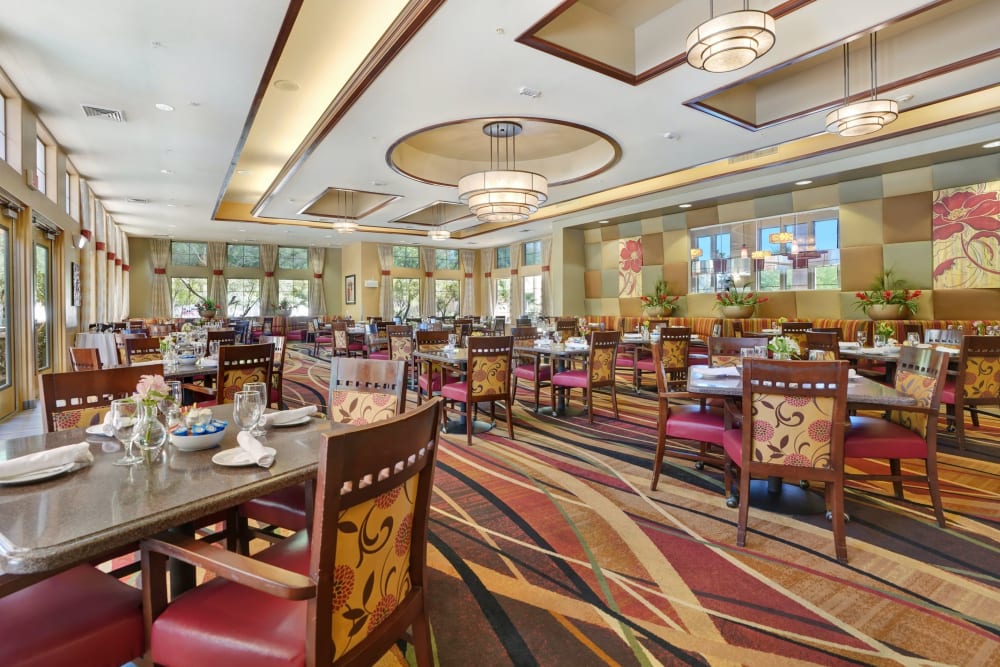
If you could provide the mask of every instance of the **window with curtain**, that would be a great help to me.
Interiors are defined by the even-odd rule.
[[[392,278],[392,287],[393,315],[404,321],[408,318],[420,317],[420,280],[416,278]]]
[[[47,146],[40,138],[36,138],[36,162],[35,177],[37,181],[37,190],[43,194],[46,193],[47,157]]]
[[[455,279],[435,279],[436,315],[442,317],[456,316],[459,311],[459,303],[460,293],[459,280]]]
[[[173,317],[180,318],[191,318],[199,316],[197,304],[205,300],[208,293],[208,282],[206,278],[173,277],[170,282],[171,286],[172,300],[171,312]]]
[[[435,266],[436,270],[459,270],[459,251],[456,249],[437,249],[435,252]]]
[[[533,266],[541,264],[542,256],[542,248],[540,239],[539,241],[532,241],[524,243],[524,256],[522,266]]]
[[[499,316],[510,317],[510,292],[511,278],[500,278],[495,280],[496,284],[495,306],[493,316]]]
[[[304,316],[308,315],[308,291],[309,281],[304,279],[300,280],[294,279],[278,279],[278,292],[279,304],[287,300],[291,309],[291,316]]]
[[[261,281],[257,279],[226,279],[226,289],[229,299],[228,316],[238,318],[259,316],[261,312]]]
[[[35,332],[36,370],[40,371],[51,367],[51,355],[50,336],[51,324],[49,316],[49,305],[51,301],[51,283],[50,252],[47,246],[36,243],[34,255],[34,271],[35,275],[34,288],[34,303],[33,316]]]
[[[171,243],[171,264],[178,266],[207,266],[207,243],[203,242],[178,242],[176,241]]]
[[[510,248],[507,246],[496,248],[495,263],[495,269],[507,269],[511,268]]]
[[[260,247],[255,245],[227,244],[227,266],[241,268],[259,268],[261,264],[260,261]]]
[[[290,270],[304,270],[308,269],[308,257],[306,248],[282,247],[278,251],[278,268]]]
[[[523,314],[527,316],[537,316],[541,313],[542,295],[542,279],[541,275],[523,277],[524,299]]]
[[[414,246],[393,246],[393,266],[400,268],[419,268],[420,265],[418,247]]]
[[[5,227],[0,227],[0,331],[10,331],[8,317],[10,311],[11,291],[8,287],[10,280],[9,270],[11,250],[9,240],[9,230]],[[0,387],[6,387],[10,385],[10,376],[9,371],[11,359],[11,351],[8,336],[1,336],[0,341]]]

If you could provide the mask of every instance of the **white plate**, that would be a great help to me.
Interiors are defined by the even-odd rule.
[[[304,424],[309,422],[311,418],[311,415],[303,415],[297,419],[280,423],[274,423],[269,425],[272,427],[279,428],[299,425]]]
[[[11,477],[0,478],[0,485],[12,485],[23,484],[47,479],[61,475],[74,469],[77,464],[74,462],[67,462],[67,463]]]
[[[86,434],[108,437],[113,437],[114,435],[113,429],[110,425],[98,424],[87,427],[85,430]],[[105,430],[106,427],[109,430]]]
[[[223,466],[238,467],[256,465],[256,461],[250,457],[248,453],[239,447],[222,450],[214,455],[211,460],[215,463]],[[264,446],[264,451],[272,456],[276,455],[276,449]]]

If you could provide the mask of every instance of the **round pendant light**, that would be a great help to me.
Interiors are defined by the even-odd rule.
[[[871,32],[869,44],[871,79],[871,99],[850,103],[850,51],[848,43],[844,45],[844,104],[826,115],[826,131],[846,137],[862,136],[876,132],[897,119],[899,113],[897,100],[889,99],[877,99],[877,35]]]
[[[458,181],[458,198],[469,207],[481,222],[513,222],[525,220],[547,201],[547,179],[542,175],[516,169],[515,160],[516,151],[515,138],[523,130],[520,124],[508,121],[497,121],[485,125],[482,130],[491,140],[491,169],[466,175]]]
[[[775,25],[773,17],[765,12],[748,9],[748,0],[744,0],[744,10],[714,16],[714,3],[710,3],[712,18],[698,26],[688,34],[686,46],[688,64],[696,68],[718,73],[733,71],[748,65],[771,49],[775,42]]]

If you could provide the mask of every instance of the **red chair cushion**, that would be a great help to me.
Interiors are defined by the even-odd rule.
[[[379,350],[381,351],[370,352],[367,358],[371,359],[390,360],[390,355],[388,351]]]
[[[441,396],[448,399],[463,402],[467,402],[467,385],[464,381],[445,384],[441,387]]]
[[[742,460],[742,454],[743,446],[741,429],[732,429],[723,431],[722,440],[722,447],[733,462],[740,466]]]
[[[515,377],[532,381],[536,381],[534,368],[534,364],[524,364],[514,368],[513,372]],[[551,370],[551,366],[547,365],[540,365],[537,381],[546,381],[550,380],[552,375]]]
[[[0,599],[0,616],[3,620],[3,639],[0,643],[0,665],[15,665],[27,667],[76,667],[121,665],[144,654],[144,638],[141,592],[89,566],[83,565],[58,574]]]
[[[708,353],[689,353],[688,358],[688,365],[708,365]]]
[[[926,441],[920,435],[900,425],[878,417],[851,416],[850,425],[845,434],[845,458],[915,458],[926,459],[928,453]]]
[[[240,506],[240,515],[271,525],[298,531],[304,530],[308,527],[307,522],[305,503],[306,490],[304,485],[298,485],[284,488],[264,496],[253,499]]]
[[[441,387],[441,377],[439,373],[433,373],[431,376],[430,387],[432,391],[439,391]],[[427,374],[422,374],[418,376],[418,387],[426,392],[428,388]]]
[[[645,358],[639,359],[636,363],[636,368],[641,371],[648,372],[653,372],[656,370],[654,362],[652,358]]]
[[[292,330],[287,332],[286,337],[286,341],[304,341],[306,332],[303,330]]]
[[[362,351],[365,346],[360,343],[349,343],[347,347],[348,351]]]
[[[551,380],[554,385],[581,388],[586,388],[588,385],[588,371],[581,369],[575,369],[554,374]]]
[[[941,403],[948,404],[954,404],[956,395],[956,385],[954,379],[947,379],[942,390]]]
[[[634,366],[634,361],[630,353],[623,354],[619,353],[616,358],[616,367],[628,367],[630,368]]]
[[[245,667],[304,664],[307,602],[283,600],[222,579],[217,578],[175,599],[155,622],[151,635],[152,658],[158,664],[192,667],[230,665]],[[258,559],[301,574],[308,572],[308,533],[301,532],[260,553]]]
[[[722,444],[724,429],[724,411],[719,408],[710,408],[702,409],[697,405],[683,405],[677,406],[671,405],[669,416],[666,423],[666,435],[671,437],[688,439],[717,444]]]
[[[316,336],[314,340],[315,342],[320,343],[331,343],[333,339],[329,336]]]

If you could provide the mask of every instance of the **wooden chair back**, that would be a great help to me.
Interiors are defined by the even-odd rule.
[[[162,361],[162,353],[160,349],[160,344],[161,338],[157,337],[126,337],[124,342],[125,344],[125,361],[127,365],[132,365],[138,363],[153,361]]]
[[[282,335],[266,335],[261,337],[259,342],[262,344],[273,344],[274,348],[271,377],[272,381],[271,384],[272,394],[276,394],[277,398],[276,403],[279,408],[284,406],[282,387],[283,385],[283,370],[285,366],[286,347],[285,343],[286,337]]]
[[[333,422],[356,424],[365,424],[386,419],[400,413],[405,409],[407,384],[406,379],[407,362],[400,360],[366,359],[343,357],[336,357],[331,360],[331,372],[328,401],[329,410],[328,415]]]
[[[688,367],[688,359],[691,331],[690,327],[677,327],[661,326],[659,330],[659,342],[653,342],[654,366],[657,376],[658,391],[681,390],[686,386]],[[661,375],[664,386],[660,389]]]
[[[511,394],[511,380],[513,345],[513,338],[509,336],[479,336],[468,338],[466,377],[468,396],[476,402],[483,402],[497,400],[509,401]]]
[[[538,334],[536,327],[511,327],[511,336],[517,345],[532,345]]]
[[[428,350],[436,347],[440,348],[448,343],[448,337],[451,332],[446,330],[416,330],[416,342],[417,350]]]
[[[102,423],[112,400],[132,396],[142,375],[162,375],[164,369],[160,364],[139,367],[116,367],[107,369],[39,374],[38,379],[44,426],[49,433],[74,428],[84,428]]]
[[[926,439],[931,450],[936,448],[937,418],[929,419],[928,413],[936,415],[939,411],[950,354],[926,348],[919,348],[912,346],[901,346],[894,381],[896,390],[916,400],[916,406],[928,412],[904,411],[894,410],[889,412],[889,419],[913,431]]]
[[[590,349],[588,359],[588,391],[600,387],[615,385],[615,367],[619,343],[620,331],[614,330],[612,331],[594,331],[590,333],[589,339]]]
[[[74,371],[93,370],[100,370],[103,366],[98,348],[93,348],[71,347],[69,350],[72,368]]]
[[[713,337],[708,338],[709,367],[736,366],[741,363],[741,349],[750,348],[760,345],[765,345],[769,342],[767,338],[759,337]]]
[[[820,332],[812,330],[806,332],[806,351],[803,356],[812,360],[821,360],[828,361],[840,359],[839,346],[839,339],[837,334],[832,332]]]
[[[494,316],[492,323],[492,333],[495,335],[504,335],[506,331],[506,316]]]
[[[562,334],[562,340],[566,340],[568,338],[576,335],[577,327],[577,320],[574,318],[560,318],[556,320],[555,330]]]
[[[949,345],[961,345],[963,337],[963,332],[956,329],[927,329],[924,333],[924,338],[926,343],[937,343]]]
[[[207,329],[207,342],[218,341],[220,342],[220,346],[225,345],[236,345],[238,337],[235,329]]]
[[[271,343],[260,343],[249,345],[220,346],[215,386],[216,401],[219,405],[233,402],[235,393],[242,390],[243,384],[250,382],[271,382],[275,345]]]
[[[387,324],[384,329],[386,335],[388,340],[390,360],[401,360],[411,364],[414,345],[412,327],[408,325],[399,325]]]
[[[805,350],[807,349],[806,332],[812,328],[812,322],[784,322],[780,324],[780,331],[782,336],[790,338],[796,342],[802,352],[800,356],[805,356]]]
[[[841,327],[826,327],[824,328],[814,327],[808,330],[810,331],[820,333],[831,333],[836,335],[838,342],[843,340],[843,331]]]
[[[349,345],[350,337],[348,331],[348,326],[346,322],[342,321],[336,321],[331,323],[331,347],[333,356],[349,354]]]

